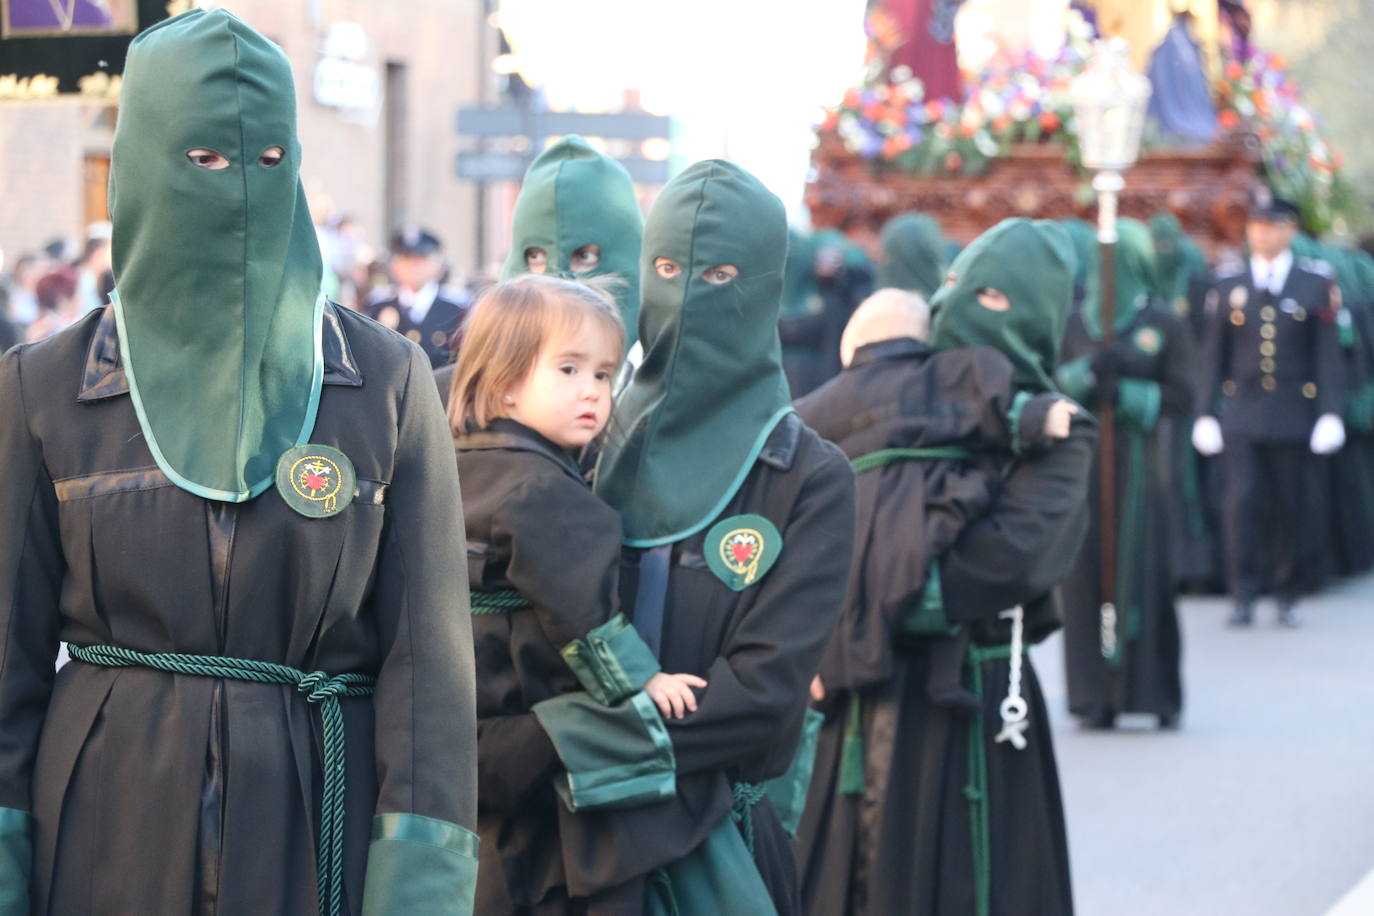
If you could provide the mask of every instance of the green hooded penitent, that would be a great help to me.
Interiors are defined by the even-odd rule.
[[[881,231],[880,240],[886,262],[878,269],[878,286],[899,288],[914,291],[928,298],[938,289],[945,279],[944,241],[938,224],[931,216],[913,212],[900,215],[889,221]]]
[[[156,463],[177,486],[206,498],[231,502],[247,501],[272,485],[279,456],[290,447],[306,442],[313,428],[322,380],[321,329],[321,257],[299,178],[300,148],[295,129],[295,98],[290,64],[279,48],[227,12],[193,10],[148,29],[130,43],[113,152],[108,203],[113,223],[114,304],[124,368],[140,425]],[[190,150],[209,150],[228,160],[227,168],[205,169],[187,158]],[[274,146],[284,151],[279,163],[264,164],[259,157]]]
[[[818,246],[815,235],[806,235],[794,230],[789,230],[781,306],[781,317],[785,319],[806,317],[821,312],[823,304],[814,270],[814,261]]]
[[[1149,224],[1159,281],[1159,295],[1163,302],[1186,316],[1189,281],[1195,277],[1204,277],[1208,271],[1206,259],[1199,248],[1184,231],[1177,217],[1164,210],[1151,217]],[[1178,305],[1180,299],[1185,303],[1181,309]]]
[[[709,525],[738,490],[775,425],[791,410],[787,383],[782,371],[777,326],[788,232],[782,204],[755,177],[732,163],[710,159],[694,164],[666,185],[646,221],[643,251],[643,298],[639,331],[646,356],[633,381],[617,403],[616,415],[622,436],[613,437],[600,458],[596,491],[622,515],[626,543],[640,548],[675,542]],[[671,259],[682,270],[667,280],[653,268],[657,258]],[[738,277],[723,283],[712,269],[728,264],[738,269]]]
[[[643,222],[631,178],[617,161],[595,150],[579,136],[568,136],[544,151],[528,168],[515,206],[511,248],[500,278],[504,280],[530,272],[525,255],[529,249],[541,249],[547,256],[546,274],[573,278],[612,274],[626,282],[614,291],[626,328],[626,348],[634,344],[640,295],[640,246]],[[599,246],[599,264],[587,270],[574,261],[574,254],[589,245]]]
[[[1072,296],[1075,258],[1069,233],[1054,222],[1015,218],[1005,220],[975,239],[951,264],[949,281],[930,299],[934,314],[931,338],[932,347],[940,350],[966,346],[988,346],[1004,354],[1013,363],[1016,386],[1034,392],[1056,390],[1052,380]],[[1004,311],[994,311],[980,303],[978,292],[984,289],[997,290],[1005,295],[1011,306]]]
[[[1125,330],[1153,296],[1158,297],[1160,284],[1155,264],[1153,243],[1150,231],[1143,223],[1132,219],[1120,219],[1117,223],[1118,240],[1115,246],[1115,282],[1114,325],[1117,332]],[[1102,338],[1100,286],[1100,270],[1098,262],[1094,262],[1089,274],[1082,313],[1084,327],[1094,340]]]
[[[1076,259],[1074,282],[1076,289],[1080,291],[1085,289],[1090,271],[1100,258],[1096,227],[1082,219],[1072,218],[1059,221],[1069,234]]]

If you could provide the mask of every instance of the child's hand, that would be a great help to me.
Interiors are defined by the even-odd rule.
[[[1078,405],[1066,399],[1060,399],[1051,405],[1046,414],[1044,425],[1044,434],[1047,439],[1065,439],[1069,437],[1071,419],[1079,410]]]
[[[664,718],[683,718],[686,713],[697,709],[697,701],[691,687],[706,688],[707,682],[703,679],[691,674],[669,674],[660,671],[648,681],[644,689],[655,703]]]

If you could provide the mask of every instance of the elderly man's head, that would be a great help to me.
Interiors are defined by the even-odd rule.
[[[890,287],[878,290],[868,297],[854,312],[843,333],[841,343],[841,358],[843,366],[849,366],[857,350],[865,345],[895,338],[911,338],[924,342],[929,335],[930,317],[929,306],[919,294],[905,290]]]

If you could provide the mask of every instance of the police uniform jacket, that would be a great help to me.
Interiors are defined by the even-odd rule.
[[[419,322],[414,321],[409,308],[403,303],[396,288],[387,288],[370,298],[362,311],[370,317],[395,330],[423,349],[433,368],[438,368],[454,361],[461,336],[461,324],[469,304],[457,299],[452,292],[440,286],[430,307]]]
[[[1218,417],[1225,437],[1272,443],[1306,442],[1319,415],[1341,412],[1344,401],[1344,381],[1337,323],[1345,319],[1331,271],[1324,262],[1296,258],[1279,295],[1256,289],[1248,261],[1220,276],[1205,300],[1205,332],[1200,353],[1201,385],[1198,396],[1198,414]]]

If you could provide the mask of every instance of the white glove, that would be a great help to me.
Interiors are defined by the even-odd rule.
[[[1216,418],[1209,416],[1202,416],[1196,420],[1192,429],[1192,444],[1199,453],[1205,456],[1212,456],[1222,453],[1224,444],[1221,428]]]
[[[1327,455],[1335,453],[1345,444],[1346,435],[1343,423],[1340,417],[1335,414],[1328,413],[1319,417],[1315,424],[1310,437],[1310,451],[1317,455]]]

